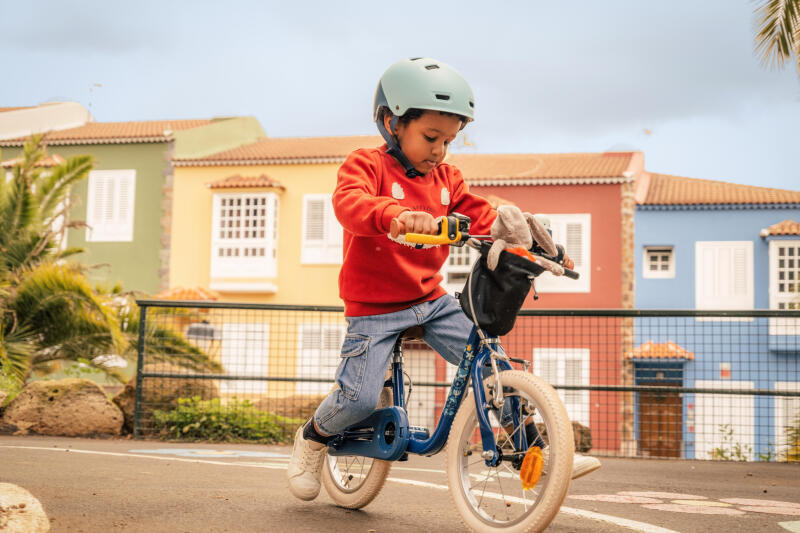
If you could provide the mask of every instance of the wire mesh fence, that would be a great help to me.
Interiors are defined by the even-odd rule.
[[[728,460],[800,461],[800,311],[523,310],[513,331],[502,340],[508,354],[531,362],[532,371],[550,382],[558,391],[574,424],[577,449],[599,455]],[[340,307],[294,306],[141,300],[139,355],[134,417],[134,436],[199,439],[231,438],[264,442],[289,442],[298,426],[308,419],[332,386],[347,325]],[[441,412],[455,369],[420,341],[405,343],[405,369],[413,384],[407,407],[411,424],[433,429]]]

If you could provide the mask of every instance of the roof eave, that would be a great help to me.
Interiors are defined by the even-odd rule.
[[[242,159],[218,160],[188,159],[173,159],[172,162],[175,167],[200,167],[223,166],[248,166],[281,165],[316,164],[333,164],[345,162],[346,156],[329,156],[327,157],[308,157],[286,158],[264,158]]]
[[[633,182],[635,177],[617,176],[608,176],[606,177],[599,176],[595,177],[566,177],[546,178],[524,177],[502,177],[480,178],[465,178],[472,186],[508,186],[531,185],[584,185],[607,184],[621,184]]]

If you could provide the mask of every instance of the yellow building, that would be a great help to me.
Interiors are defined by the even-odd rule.
[[[272,138],[204,157],[174,159],[173,208],[169,234],[165,236],[170,248],[169,287],[174,291],[182,287],[214,291],[223,302],[323,306],[342,306],[338,293],[338,275],[342,260],[342,230],[333,213],[331,201],[339,166],[353,149],[382,145],[380,136],[354,136],[350,137]],[[210,353],[217,353],[229,374],[250,376],[254,379],[221,382],[221,393],[243,397],[272,397],[290,394],[320,394],[329,389],[331,383],[279,381],[293,378],[332,379],[345,329],[342,312],[292,311],[249,309],[219,309],[208,315],[208,327],[199,338],[220,340],[203,346]],[[268,376],[277,380],[257,380],[256,376]],[[200,329],[186,329],[187,337]]]
[[[353,136],[349,137],[268,138],[246,146],[199,158],[174,160],[173,209],[170,239],[171,245],[169,287],[202,287],[218,292],[224,301],[306,305],[342,305],[338,295],[337,278],[341,260],[341,228],[333,215],[330,198],[335,185],[338,168],[350,152],[357,148],[379,146],[383,141],[377,136]]]

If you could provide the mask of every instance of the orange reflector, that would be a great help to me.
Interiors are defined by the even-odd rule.
[[[521,483],[524,490],[530,490],[537,484],[542,474],[543,466],[543,457],[541,448],[537,446],[531,446],[524,457],[520,472]]]

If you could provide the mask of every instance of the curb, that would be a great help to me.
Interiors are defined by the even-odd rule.
[[[28,491],[16,485],[8,483],[0,483],[0,531],[7,533],[44,533],[50,531],[50,523],[40,502]]]

